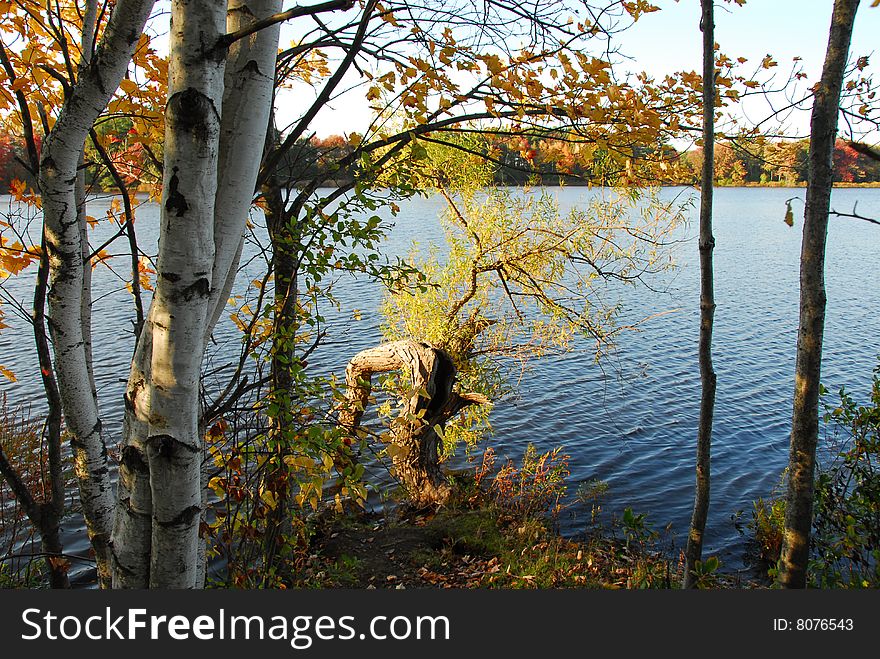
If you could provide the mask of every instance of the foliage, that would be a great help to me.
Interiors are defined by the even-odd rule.
[[[453,476],[453,493],[446,505],[438,510],[412,512],[377,518],[375,515],[354,514],[325,518],[309,549],[312,554],[299,580],[292,585],[305,587],[348,586],[360,587],[533,588],[617,588],[670,587],[670,563],[648,545],[626,547],[624,543],[605,534],[590,535],[584,542],[565,538],[555,532],[539,504],[523,515],[522,500],[545,501],[545,481],[525,479],[529,483],[537,483],[537,491],[514,497],[499,496],[494,484],[506,465],[518,474],[530,471],[526,464],[505,465],[497,472],[491,453],[478,463],[474,473],[458,473]],[[393,547],[380,553],[376,547]],[[564,480],[554,486],[564,488]]]
[[[34,493],[37,500],[41,502],[43,494],[48,496],[44,489],[48,467],[48,460],[42,438],[42,424],[39,419],[33,417],[24,410],[11,408],[5,393],[0,396],[0,447],[28,490]]]
[[[29,519],[25,505],[16,496],[7,478],[16,478],[27,491],[33,502],[38,506],[46,504],[52,496],[52,489],[47,448],[43,430],[43,420],[32,415],[29,410],[10,406],[5,393],[0,396],[0,461],[2,465],[0,476],[0,587],[32,587],[40,584],[44,569],[38,536],[39,528]],[[72,485],[72,474],[64,474],[67,486]]]
[[[680,217],[681,208],[661,203],[653,191],[625,190],[594,194],[586,204],[564,212],[550,191],[482,187],[491,182],[492,171],[478,155],[482,147],[480,137],[469,137],[464,150],[429,144],[415,176],[422,186],[430,186],[444,196],[448,205],[441,219],[448,250],[414,248],[411,259],[426,281],[417,291],[389,291],[382,302],[383,332],[388,340],[414,339],[447,351],[456,365],[460,387],[497,401],[512,390],[512,383],[530,359],[573,349],[580,338],[593,339],[597,358],[622,328],[615,325],[616,306],[604,303],[603,289],[610,283],[632,284],[671,265],[663,246]],[[481,406],[448,423],[443,447],[449,454],[460,441],[471,447],[489,431],[489,406]]]
[[[550,183],[569,179],[625,185],[676,167],[675,154],[663,142],[698,112],[699,76],[684,72],[656,82],[644,75],[621,81],[607,62],[583,47],[599,36],[599,52],[606,52],[605,25],[570,20],[566,3],[544,3],[530,22],[503,22],[505,2],[490,3],[492,20],[481,26],[479,11],[460,1],[437,11],[366,1],[353,21],[349,15],[305,35],[279,58],[281,85],[307,85],[319,111],[331,99],[342,76],[357,72],[376,118],[365,134],[322,140],[307,137],[313,113],[283,133],[289,150],[265,168],[287,188],[303,187],[274,232],[266,272],[234,315],[244,335],[243,354],[251,360],[223,390],[242,397],[208,401],[205,420],[212,460],[211,488],[219,501],[202,531],[211,536],[215,553],[229,560],[229,582],[238,586],[279,585],[295,567],[310,532],[304,520],[335,479],[334,508],[365,499],[363,468],[356,459],[367,443],[353,444],[335,428],[333,383],[306,373],[308,357],[326,333],[323,305],[332,304],[335,278],[362,272],[389,285],[390,332],[423,337],[453,352],[464,386],[499,397],[511,389],[508,365],[568,347],[586,333],[601,350],[616,333],[614,307],[601,305],[594,294],[605,277],[625,283],[666,264],[656,245],[664,240],[672,213],[638,193],[616,192],[585,211],[562,213],[550,195],[476,191],[481,183],[531,180],[533,174]],[[0,165],[8,177],[14,198],[36,213],[39,201],[30,184],[36,171],[27,153],[56,122],[68,88],[90,52],[79,4],[0,1],[3,24],[0,112],[7,137],[0,144]],[[84,158],[87,178],[95,188],[124,192],[159,183],[167,66],[143,34],[128,75],[98,124]],[[427,187],[444,191],[451,203],[446,220],[450,255],[420,254],[417,267],[383,261],[379,249],[386,228],[379,211]],[[523,468],[504,467],[496,478],[512,508],[558,507],[563,456],[531,456]],[[7,219],[0,227],[0,278],[20,275],[43,255],[24,224]],[[132,262],[128,285],[134,296],[150,286],[150,261],[137,253],[133,211],[115,202],[106,217],[89,219],[118,226],[117,238],[129,235]],[[471,408],[446,434],[447,452],[462,441],[472,445],[488,428],[487,408]],[[610,5],[592,19],[608,20],[611,28],[657,9],[640,0]],[[754,81],[734,72],[735,63],[719,53],[719,84],[729,102]],[[334,73],[326,47],[351,53]],[[289,256],[294,270],[284,275],[270,260]],[[331,194],[316,195],[317,185],[339,184]],[[101,11],[96,32],[100,35],[110,12]],[[523,16],[517,2],[506,16]],[[92,263],[104,262],[106,252],[98,251]],[[623,221],[635,208],[636,224]]]
[[[710,589],[716,587],[718,584],[717,574],[721,566],[721,560],[716,556],[711,556],[703,561],[699,560],[695,562],[693,571],[694,579],[694,587],[701,589]]]
[[[75,79],[77,66],[88,53],[83,51],[83,13],[76,3],[57,3],[50,5],[32,0],[0,3],[1,17],[11,39],[3,44],[4,65],[0,71],[0,78],[3,82],[0,94],[0,113],[9,132],[23,141],[29,132],[39,136],[33,125],[42,125],[42,133],[48,132],[54,124],[68,90]],[[96,127],[96,133],[115,161],[134,181],[143,182],[155,177],[156,153],[148,154],[157,144],[161,144],[164,131],[163,118],[167,79],[167,62],[153,48],[149,34],[142,34],[138,43],[129,73]],[[110,12],[100,12],[96,33],[98,39],[106,25]],[[90,166],[103,167],[92,150],[87,160]],[[92,167],[92,179],[101,179]]]
[[[634,150],[640,155],[658,158],[663,167],[588,143],[581,143],[562,129],[508,136],[475,129],[462,137],[445,137],[444,142],[460,152],[463,160],[477,156],[487,170],[487,182],[499,185],[618,185],[629,177],[631,182],[648,181],[678,184],[693,184],[699,181],[702,163],[702,148],[696,147],[680,152],[666,142],[658,148]],[[809,139],[769,139],[759,136],[742,135],[719,141],[715,146],[715,184],[722,186],[748,185],[799,186],[807,181]],[[353,154],[360,144],[360,136],[334,136],[326,138],[313,138],[296,146],[297,156],[285,165],[282,177],[300,181],[318,179],[341,183],[353,180],[357,173],[354,165],[341,172],[334,163]],[[837,139],[833,159],[835,183],[880,183],[880,162],[844,139]],[[437,141],[430,139],[412,149],[417,157],[435,157]]]
[[[880,365],[874,371],[868,403],[860,406],[844,388],[839,391],[840,403],[825,414],[826,422],[831,422],[843,436],[843,443],[829,465],[821,470],[816,480],[814,499],[813,557],[810,564],[811,583],[816,587],[880,588],[880,470]]]
[[[3,561],[0,564],[0,589],[33,589],[38,588],[43,584],[44,578],[42,574],[43,562],[29,561],[24,568],[20,570],[16,570],[10,563]]]
[[[499,468],[495,469],[496,455],[491,446],[485,450],[481,462],[476,471],[476,482],[479,487],[486,480],[489,474],[495,472],[486,486],[487,493],[500,506],[514,516],[526,517],[547,514],[555,517],[561,509],[561,502],[566,493],[565,479],[570,475],[569,462],[570,456],[562,453],[561,446],[541,454],[531,442],[527,446],[519,467],[510,459]]]
[[[876,588],[880,583],[880,518],[877,511],[880,498],[880,475],[877,470],[880,457],[880,366],[874,372],[868,404],[861,405],[842,387],[839,393],[840,403],[833,408],[826,403],[825,423],[835,432],[825,434],[829,441],[824,450],[830,460],[817,468],[814,491],[810,560],[808,566],[808,584],[820,588]],[[755,536],[761,558],[769,565],[775,565],[781,550],[785,511],[785,498],[776,497],[765,500],[759,498],[754,504],[753,518],[749,525]],[[777,569],[770,567],[771,577]]]
[[[767,565],[775,565],[779,558],[783,540],[785,509],[785,503],[783,498],[773,498],[766,500],[759,498],[753,504],[752,520],[747,524],[754,534],[758,547],[759,557]]]
[[[330,208],[319,197],[304,208],[305,222],[291,218],[287,227],[273,238],[274,253],[292,257],[296,264],[291,291],[279,277],[255,280],[243,298],[236,298],[232,319],[242,332],[243,356],[238,375],[243,386],[252,377],[257,386],[240,388],[248,394],[241,399],[219,397],[212,405],[214,419],[207,437],[215,468],[209,485],[219,500],[212,506],[214,517],[208,528],[212,556],[223,556],[226,566],[225,582],[236,587],[282,587],[300,567],[310,533],[306,518],[323,507],[330,490],[331,508],[341,512],[345,506],[362,506],[368,493],[364,466],[357,458],[369,448],[366,435],[357,443],[336,423],[335,408],[342,396],[334,379],[308,372],[308,358],[325,337],[324,306],[340,307],[332,292],[338,277],[361,274],[402,289],[419,283],[421,275],[405,264],[382,257],[377,250],[389,227],[377,212],[394,201],[394,191],[378,194],[359,189]],[[267,273],[273,273],[276,261],[267,261]],[[235,411],[224,416],[218,411],[232,406]]]
[[[291,394],[290,407],[282,410],[277,403],[256,399],[255,409],[234,414],[213,424],[206,435],[212,462],[209,486],[217,498],[211,507],[212,520],[206,525],[210,556],[224,558],[225,572],[221,582],[236,588],[271,588],[283,586],[299,568],[311,533],[306,517],[322,507],[334,473],[337,477],[332,489],[331,506],[340,513],[346,504],[362,506],[366,496],[362,465],[344,457],[351,453],[347,437],[333,424],[331,409],[334,398],[325,394],[328,383],[324,378],[308,378],[300,369]]]
[[[715,185],[769,184],[791,186],[802,185],[806,182],[808,174],[809,139],[789,140],[771,140],[760,137],[736,137],[727,143],[720,142],[715,145]],[[855,150],[852,145],[843,139],[838,139],[835,144],[833,160],[835,182],[852,183],[880,183],[880,163],[863,152]],[[694,183],[699,181],[703,149],[697,148],[681,153],[680,183]]]

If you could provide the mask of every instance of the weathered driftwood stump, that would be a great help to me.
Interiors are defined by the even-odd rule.
[[[340,406],[339,424],[354,434],[359,425],[371,392],[371,378],[373,374],[398,370],[404,371],[410,378],[412,396],[402,402],[402,411],[392,424],[392,438],[388,453],[392,456],[393,475],[400,481],[415,505],[427,505],[445,501],[451,490],[440,468],[439,459],[440,432],[449,419],[468,405],[489,403],[488,399],[479,393],[455,393],[456,368],[446,352],[426,344],[408,340],[401,340],[362,351],[351,359],[346,370],[347,389],[345,402]]]

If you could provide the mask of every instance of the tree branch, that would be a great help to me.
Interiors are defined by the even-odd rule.
[[[223,49],[227,48],[234,42],[247,37],[261,30],[282,22],[303,16],[319,14],[324,12],[351,9],[354,5],[354,0],[331,0],[316,5],[298,6],[266,18],[238,31],[224,35],[220,39],[217,47]]]
[[[833,209],[829,210],[829,215],[835,216],[862,220],[876,225],[880,225],[880,221],[875,219],[860,215],[856,211],[856,207],[855,204],[852,213],[842,213],[837,211]]]
[[[847,142],[847,144],[853,150],[875,161],[880,161],[880,152],[876,151],[871,147],[863,143],[852,141]]]

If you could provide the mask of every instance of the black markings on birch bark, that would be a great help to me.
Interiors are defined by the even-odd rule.
[[[170,213],[174,212],[178,218],[183,216],[189,208],[186,199],[179,191],[179,179],[177,175],[178,167],[175,166],[171,177],[168,184],[169,188],[168,197],[165,206],[166,210]]]

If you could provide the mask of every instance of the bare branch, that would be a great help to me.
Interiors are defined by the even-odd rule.
[[[217,47],[223,49],[228,48],[232,43],[264,29],[285,21],[304,16],[320,14],[324,12],[351,9],[354,5],[353,0],[331,0],[315,5],[297,6],[264,19],[236,32],[224,35],[219,41]]]

